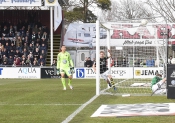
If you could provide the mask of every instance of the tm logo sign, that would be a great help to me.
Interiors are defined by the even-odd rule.
[[[84,78],[85,76],[85,69],[76,69],[76,78]]]

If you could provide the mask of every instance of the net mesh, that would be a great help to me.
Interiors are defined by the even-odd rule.
[[[112,89],[114,88],[109,88],[109,87],[106,81],[101,78],[100,83],[100,88],[101,94],[124,95],[122,94],[139,95],[151,95],[152,92],[151,87],[151,83],[152,77],[144,77],[144,76],[140,78],[136,76],[141,76],[141,74],[147,74],[151,73],[153,77],[157,72],[164,74],[166,73],[166,50],[165,41],[163,40],[156,40],[157,44],[159,43],[159,45],[153,46],[122,46],[122,50],[116,50],[116,46],[110,46],[110,49],[112,54],[112,58],[110,58],[110,64],[111,68],[110,73],[112,76],[115,83],[116,90]],[[124,72],[130,69],[129,76],[125,76],[123,77],[119,75],[122,71],[124,75]],[[105,54],[107,54],[107,50],[108,50],[107,46],[102,46],[101,45],[100,50],[105,51]],[[147,61],[149,60],[153,60],[154,62],[154,66],[148,66]],[[120,77],[116,77],[117,74]],[[142,32],[140,34],[145,32],[140,31]],[[154,68],[154,70],[151,69]],[[134,37],[129,37],[132,38]],[[160,44],[161,41],[161,46]]]

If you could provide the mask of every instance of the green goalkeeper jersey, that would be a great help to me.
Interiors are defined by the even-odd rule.
[[[151,85],[151,89],[152,87],[152,86],[159,82],[159,81],[163,79],[161,78],[160,78],[157,76],[155,76],[152,80]]]
[[[61,52],[57,55],[57,69],[62,68],[62,69],[65,68],[74,67],[73,62],[70,55],[67,51],[63,52],[65,53]]]

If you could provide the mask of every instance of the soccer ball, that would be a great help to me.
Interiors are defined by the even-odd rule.
[[[173,85],[175,85],[175,80],[172,80],[171,83]]]

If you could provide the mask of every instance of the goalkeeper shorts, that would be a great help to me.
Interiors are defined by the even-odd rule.
[[[60,68],[60,73],[62,74],[66,74],[67,76],[71,76],[72,75],[70,69],[71,68]]]
[[[160,81],[154,85],[152,87],[152,92],[155,92],[155,94],[162,94],[166,93],[166,87],[164,86],[166,86],[163,82],[162,80]]]

